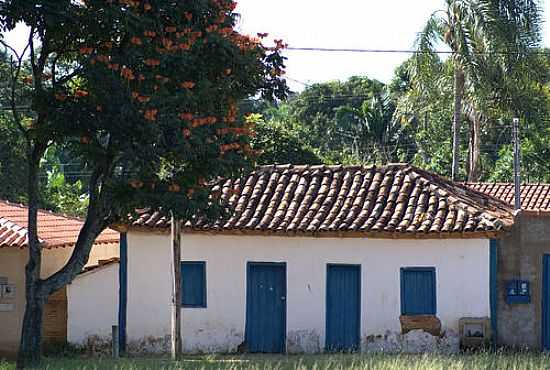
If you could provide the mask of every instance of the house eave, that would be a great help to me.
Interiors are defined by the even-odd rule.
[[[439,232],[399,232],[377,231],[361,232],[363,231],[282,231],[262,230],[240,229],[203,229],[188,227],[184,227],[181,232],[191,234],[238,236],[288,237],[331,238],[356,238],[379,239],[403,239],[407,240],[430,239],[503,239],[511,232],[505,228],[500,230],[486,231]],[[170,234],[170,228],[166,227],[127,226],[124,230],[139,233]]]

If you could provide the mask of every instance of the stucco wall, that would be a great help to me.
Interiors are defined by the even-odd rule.
[[[0,358],[7,356],[12,357],[17,351],[21,328],[23,312],[25,302],[24,287],[24,266],[26,262],[28,254],[25,250],[6,248],[0,249],[0,276],[8,278],[8,283],[16,285],[16,292],[15,299],[0,299],[0,304],[14,305],[14,309],[8,311],[7,308],[0,310]]]
[[[16,295],[15,299],[0,299],[0,304],[14,304],[15,306],[13,310],[6,312],[0,312],[0,358],[5,357],[13,357],[18,348],[25,303],[25,268],[28,258],[28,249],[0,248],[0,276],[7,277],[9,282],[16,285]],[[58,271],[66,262],[69,258],[73,248],[58,248],[56,249],[44,249],[42,255],[42,260],[41,277],[45,278]],[[90,255],[89,264],[96,264],[99,259],[106,259],[119,255],[119,248],[117,244],[95,246]]]
[[[361,264],[362,282],[361,336],[364,342],[367,336],[400,331],[400,268],[407,266],[436,266],[437,286],[437,315],[446,329],[457,330],[458,319],[462,317],[489,317],[489,240],[395,240],[269,237],[247,236],[220,236],[189,234],[182,237],[182,260],[206,260],[207,276],[207,308],[185,308],[182,313],[183,343],[185,351],[234,351],[244,339],[246,282],[246,262],[287,262],[287,347],[289,351],[318,350],[324,346],[326,263]],[[133,232],[128,234],[129,254],[128,277],[128,338],[130,343],[164,339],[170,332],[170,295],[171,289],[170,244],[168,236]]]
[[[91,336],[95,336],[106,338],[111,337],[111,329],[112,325],[117,325],[118,317],[118,295],[119,291],[118,280],[119,264],[110,264],[77,277],[72,283],[67,286],[68,312],[68,342],[82,344]]]
[[[504,346],[540,349],[542,340],[541,336],[542,320],[542,289],[543,255],[550,254],[550,216],[524,216],[520,215],[510,235],[498,243],[498,265],[497,269],[498,297],[497,312],[498,344]],[[506,299],[506,282],[514,279],[527,280],[531,283],[531,304],[507,304]]]

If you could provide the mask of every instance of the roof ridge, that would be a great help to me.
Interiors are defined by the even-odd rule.
[[[507,203],[497,198],[477,190],[469,187],[463,183],[453,181],[443,176],[436,173],[432,173],[414,166],[411,166],[412,170],[416,172],[420,172],[419,176],[426,178],[429,182],[429,186],[444,192],[446,196],[457,200],[449,204],[451,204],[465,211],[471,212],[474,209],[482,207],[482,210],[491,214],[491,216],[496,217],[493,213],[498,209],[509,213],[510,217],[513,217],[514,213],[514,209]],[[472,194],[482,199],[481,202],[472,203],[476,201],[467,196]],[[459,189],[463,191],[463,193],[454,192],[450,189]],[[438,182],[430,181],[434,178],[439,180]]]
[[[472,185],[490,185],[509,186],[514,186],[514,183],[510,182],[470,182],[466,181],[464,182],[460,182],[461,184]],[[550,183],[538,182],[536,183],[521,183],[520,186],[550,186]]]
[[[308,170],[331,169],[346,170],[351,168],[356,169],[370,170],[374,168],[384,169],[397,168],[417,168],[408,163],[395,162],[397,163],[388,163],[384,165],[368,164],[370,165],[358,164],[292,164],[288,163],[284,164],[278,164],[262,165],[256,166],[252,173],[263,172],[273,170],[286,170],[291,169]]]

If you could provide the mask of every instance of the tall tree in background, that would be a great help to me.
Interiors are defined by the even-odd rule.
[[[336,108],[336,120],[341,130],[345,131],[348,135],[354,138],[353,147],[354,157],[358,158],[362,163],[385,164],[396,159],[400,140],[402,138],[405,127],[400,121],[394,120],[395,105],[389,94],[385,91],[380,91],[375,93],[371,99],[365,100],[359,108],[346,105]]]
[[[384,86],[381,82],[364,77],[353,77],[343,82],[337,81],[315,84],[307,87],[303,92],[289,100],[289,124],[298,123],[301,136],[308,141],[310,146],[319,150],[320,154],[330,161],[339,162],[345,161],[347,156],[351,154],[351,149],[357,139],[354,135],[356,131],[338,121],[336,117],[338,110],[345,106],[351,109],[360,109],[365,101],[370,101],[373,96],[381,91]]]
[[[218,194],[210,194],[208,183],[220,177],[240,174],[250,166],[249,126],[239,120],[237,101],[260,93],[264,98],[285,97],[287,89],[281,77],[284,66],[279,50],[284,46],[279,40],[273,48],[262,47],[260,41],[235,32],[235,3],[230,0],[209,0],[178,2],[170,0],[85,0],[12,0],[0,2],[0,27],[2,32],[13,30],[18,23],[25,23],[29,30],[25,52],[19,53],[1,40],[13,59],[9,81],[12,91],[9,101],[12,118],[26,144],[28,204],[29,261],[26,267],[26,303],[18,362],[19,369],[40,359],[43,305],[50,294],[66,285],[80,272],[86,263],[95,238],[109,225],[124,218],[137,207],[146,206],[173,212],[178,218],[218,217],[224,208]],[[65,266],[48,278],[41,279],[41,248],[37,233],[37,210],[39,202],[39,170],[46,151],[52,145],[67,149],[81,160],[91,175],[88,185],[88,204],[85,220],[72,254]],[[25,95],[21,85],[30,90],[31,113],[28,117],[19,109]],[[31,69],[32,79],[21,79],[26,56]]]
[[[488,109],[484,105],[494,91],[489,88],[495,85],[508,86],[505,82],[528,58],[528,51],[540,42],[541,17],[538,2],[533,0],[446,0],[445,9],[434,13],[428,21],[418,40],[419,58],[433,58],[435,49],[439,43],[444,42],[452,51],[451,59],[453,66],[453,151],[451,177],[456,180],[459,167],[460,136],[462,115],[465,111],[471,126],[468,167],[468,179],[473,182],[479,178],[480,150],[480,138],[481,126]],[[510,100],[505,87],[499,89],[501,102],[506,103]]]

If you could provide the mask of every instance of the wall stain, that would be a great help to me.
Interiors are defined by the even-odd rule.
[[[314,330],[297,330],[293,331],[289,331],[287,334],[286,345],[288,353],[317,353],[321,351],[320,336],[318,332]]]
[[[407,353],[438,353],[447,354],[458,353],[460,350],[459,337],[457,333],[449,329],[444,332],[440,337],[433,335],[422,330],[413,330],[405,334],[397,332],[386,331],[384,335],[371,335],[367,336],[362,339],[362,351],[367,352]]]

